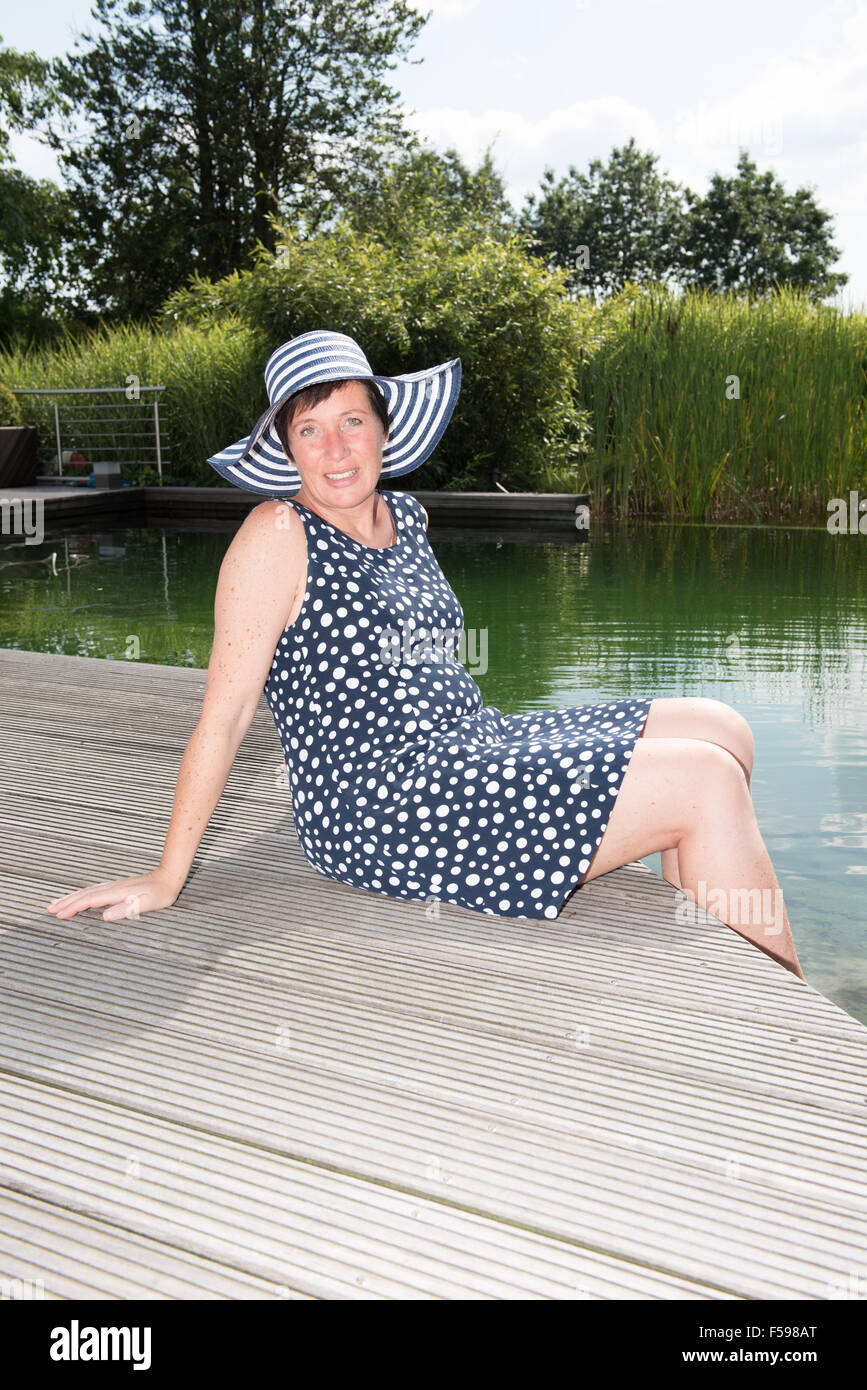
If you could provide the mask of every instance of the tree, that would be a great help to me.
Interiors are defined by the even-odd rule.
[[[9,133],[28,129],[32,123],[34,107],[41,108],[39,99],[45,88],[48,64],[34,52],[22,53],[12,49],[0,46],[0,163],[7,164],[12,162],[9,146]]]
[[[44,341],[58,334],[62,320],[83,315],[83,307],[75,289],[68,200],[64,191],[50,180],[31,178],[15,168],[0,167],[0,342],[6,345],[18,337]]]
[[[194,273],[218,278],[245,264],[257,244],[274,249],[273,215],[291,218],[294,204],[305,196],[311,179],[328,189],[352,179],[353,164],[371,148],[400,136],[401,120],[385,75],[406,52],[425,21],[403,0],[255,0],[95,0],[92,14],[102,27],[94,36],[80,36],[74,52],[55,66],[57,84],[75,110],[78,129],[68,120],[51,124],[51,136],[76,209],[91,235],[84,259],[96,301],[114,315],[147,315]]]
[[[402,373],[460,356],[464,373],[454,420],[433,457],[412,478],[414,487],[488,488],[493,465],[500,469],[503,485],[515,491],[575,488],[580,457],[587,449],[587,420],[576,398],[577,365],[586,342],[584,316],[565,296],[562,277],[527,257],[520,237],[486,237],[452,228],[422,229],[404,244],[357,228],[346,217],[336,227],[302,236],[293,228],[282,229],[276,255],[261,250],[253,266],[216,282],[199,277],[168,300],[163,315],[164,334],[182,327],[222,332],[225,324],[240,323],[259,338],[255,353],[256,379],[275,344],[324,325],[356,338],[377,373]],[[180,455],[201,458],[207,447],[219,448],[250,426],[239,411],[235,435],[212,429],[210,418]],[[204,354],[202,392],[210,388],[211,416],[232,402],[232,377],[209,370]]]
[[[80,308],[70,285],[69,248],[70,212],[65,192],[49,179],[34,179],[15,167],[10,150],[10,133],[30,130],[53,101],[48,75],[48,64],[32,52],[22,53],[0,45],[0,341],[5,345],[20,337],[45,341],[59,326],[59,318]]]
[[[632,137],[623,148],[614,148],[607,164],[592,160],[586,176],[570,165],[568,176],[557,181],[551,168],[545,171],[540,196],[528,195],[520,223],[532,253],[566,272],[571,289],[592,294],[619,290],[628,282],[664,281],[679,269],[679,250],[686,227],[682,188],[656,172],[658,157],[638,150]]]
[[[812,191],[802,187],[789,196],[770,170],[761,175],[745,150],[740,151],[736,175],[727,179],[716,173],[704,198],[687,192],[689,223],[684,246],[687,282],[703,287],[761,294],[778,284],[806,289],[815,300],[827,297],[848,281],[848,275],[829,271],[840,254],[831,241],[831,215],[817,207]]]
[[[396,151],[381,165],[362,172],[339,200],[333,201],[360,232],[371,232],[393,244],[404,244],[425,231],[442,230],[472,236],[505,238],[515,231],[515,213],[506,195],[503,179],[496,167],[489,147],[475,171],[463,162],[455,148],[440,152],[413,139],[408,145]]]

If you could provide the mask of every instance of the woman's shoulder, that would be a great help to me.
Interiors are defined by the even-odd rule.
[[[403,507],[411,515],[426,529],[428,524],[428,517],[425,509],[421,503],[412,493],[402,490],[389,490],[389,497],[397,508]]]
[[[271,528],[295,530],[293,523],[301,524],[301,518],[289,499],[275,497],[266,499],[253,506],[247,514],[241,528],[253,532]]]
[[[271,498],[262,501],[250,509],[234,537],[229,549],[235,553],[273,554],[283,556],[290,563],[299,562],[302,555],[306,554],[306,540],[304,526],[299,513],[283,499]]]

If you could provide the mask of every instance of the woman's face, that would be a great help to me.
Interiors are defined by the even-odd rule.
[[[299,496],[325,506],[353,506],[374,492],[381,472],[383,447],[386,437],[363,384],[352,380],[336,390],[327,399],[308,411],[299,411],[288,428],[288,440],[295,464],[301,477]]]

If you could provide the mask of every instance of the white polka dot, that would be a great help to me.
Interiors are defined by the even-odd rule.
[[[364,546],[297,503],[308,541],[308,582],[297,619],[279,636],[264,692],[283,745],[299,842],[310,865],[327,877],[403,900],[452,902],[489,915],[508,915],[521,920],[558,917],[566,886],[585,874],[604,832],[635,741],[641,734],[651,701],[642,697],[512,715],[484,703],[479,687],[456,656],[464,614],[427,542],[418,503],[409,493],[387,492],[387,504],[397,522],[398,542],[381,549]],[[411,637],[413,654],[390,659],[389,634]]]

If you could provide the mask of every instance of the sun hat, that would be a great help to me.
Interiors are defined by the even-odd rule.
[[[351,337],[338,332],[314,331],[299,335],[278,347],[268,360],[264,375],[270,404],[248,436],[206,460],[225,479],[243,489],[271,497],[289,495],[301,487],[300,473],[286,456],[274,423],[278,410],[292,394],[309,386],[335,379],[371,379],[384,394],[389,421],[389,436],[383,448],[381,476],[398,476],[416,469],[433,453],[449,422],[460,390],[461,364],[459,357],[427,370],[390,377],[374,374],[363,351]]]

